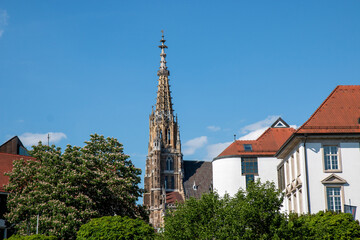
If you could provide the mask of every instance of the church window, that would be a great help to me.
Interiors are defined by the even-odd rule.
[[[164,180],[165,189],[169,188],[168,187],[168,178],[169,177],[165,176],[165,182]]]
[[[167,131],[167,139],[169,145],[171,141],[171,133],[169,128]]]
[[[171,179],[170,183],[170,187],[171,189],[175,189],[174,185],[175,187],[175,183],[174,176],[171,176],[170,179]]]
[[[244,151],[252,151],[252,145],[250,144],[244,144]]]
[[[252,174],[257,174],[258,172],[258,167],[257,158],[251,157],[244,157],[241,159],[241,163],[242,173],[243,175]]]
[[[173,159],[169,156],[166,160],[166,170],[169,171],[173,171],[174,169]]]

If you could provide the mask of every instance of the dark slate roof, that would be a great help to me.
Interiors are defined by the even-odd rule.
[[[204,161],[194,161],[184,160],[184,178],[183,180],[184,184],[185,198],[187,199],[191,197],[200,198],[203,193],[209,193],[212,188],[212,163]]]

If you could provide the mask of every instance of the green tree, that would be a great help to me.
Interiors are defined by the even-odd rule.
[[[118,239],[124,240],[145,239],[153,239],[155,234],[153,228],[149,224],[142,220],[137,218],[136,219],[132,219],[128,217],[114,216],[107,216],[105,217],[92,219],[91,221],[81,226],[77,234],[77,240],[99,240],[97,239],[108,240]]]
[[[281,231],[283,232],[282,237],[284,239],[325,239],[329,240],[344,239],[351,239],[360,238],[360,226],[358,221],[353,220],[353,216],[351,214],[347,213],[325,212],[321,211],[316,214],[309,215],[304,215],[290,214],[288,220],[287,224],[282,226]]]
[[[135,205],[142,192],[139,186],[141,170],[134,167],[128,156],[124,154],[122,145],[114,138],[105,138],[94,133],[82,148],[68,145],[64,152],[54,146],[45,146],[40,143],[32,148],[31,155],[37,159],[36,161],[15,160],[12,173],[8,173],[10,180],[5,189],[9,192],[8,205],[9,213],[5,216],[9,222],[15,225],[17,232],[21,234],[35,233],[37,214],[40,220],[39,233],[53,235],[63,239],[74,239],[77,231],[81,225],[87,222],[92,218],[113,215],[136,217],[147,217],[142,207]]]
[[[178,204],[176,210],[168,212],[165,218],[165,225],[163,235],[164,239],[270,239],[278,236],[278,228],[282,225],[285,218],[280,212],[280,208],[282,204],[283,196],[275,187],[273,183],[267,182],[263,184],[258,181],[249,185],[246,191],[240,189],[238,193],[232,198],[226,196],[221,199],[217,193],[204,194],[199,200],[193,198],[186,201],[182,204]]]

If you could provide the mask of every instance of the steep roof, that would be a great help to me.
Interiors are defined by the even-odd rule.
[[[341,85],[336,87],[320,106],[312,115],[295,133],[360,133],[360,85],[349,86]]]
[[[27,156],[22,155],[18,155],[5,153],[0,153],[0,192],[5,192],[4,188],[4,184],[5,185],[9,183],[9,177],[4,175],[5,173],[10,172],[12,171],[13,167],[13,162],[14,160],[23,159],[21,158],[25,159],[30,160],[28,159],[35,160],[35,158]]]
[[[279,149],[285,142],[295,131],[295,129],[290,127],[280,118],[271,126],[276,126],[278,121],[284,122],[283,127],[271,127],[266,130],[258,139],[254,140],[236,140],[213,160],[227,156],[274,156]],[[251,145],[252,150],[245,151],[245,145]]]
[[[179,192],[171,191],[173,192],[166,192],[166,203],[169,204],[175,204],[177,202],[182,203],[184,201],[183,198]]]
[[[209,193],[212,188],[212,163],[203,161],[191,161],[187,160],[183,161],[184,171],[184,178],[183,180],[184,184],[185,198],[187,199],[191,197],[200,198],[203,193]]]

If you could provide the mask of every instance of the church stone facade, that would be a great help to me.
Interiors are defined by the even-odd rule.
[[[161,55],[160,68],[157,73],[158,77],[158,85],[156,107],[152,111],[149,118],[149,136],[148,155],[146,161],[146,168],[144,182],[145,182],[144,205],[147,206],[150,212],[150,221],[155,228],[161,227],[163,223],[163,217],[166,209],[177,200],[181,202],[185,198],[183,186],[183,162],[181,150],[181,145],[178,121],[174,114],[172,103],[171,93],[169,83],[169,71],[166,65],[166,55],[165,51],[166,47],[163,34],[161,41]]]

